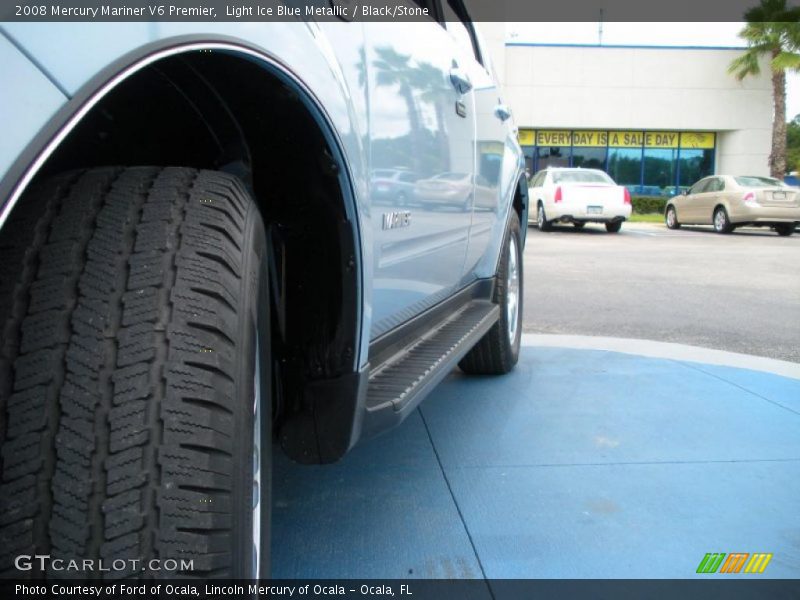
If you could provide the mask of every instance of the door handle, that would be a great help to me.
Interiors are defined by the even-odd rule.
[[[502,103],[498,103],[495,107],[494,111],[496,116],[502,121],[508,120],[511,116],[511,112],[507,105]]]
[[[473,88],[472,83],[468,75],[462,69],[457,66],[453,66],[450,70],[449,74],[450,76],[450,80],[456,90],[461,94],[465,94]]]

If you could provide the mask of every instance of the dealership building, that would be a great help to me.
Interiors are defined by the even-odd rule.
[[[483,35],[494,49],[495,69],[504,86],[504,101],[512,108],[530,174],[548,166],[578,166],[604,169],[618,182],[642,194],[673,194],[678,187],[687,187],[703,176],[716,173],[769,175],[768,160],[771,142],[772,99],[768,65],[764,64],[761,75],[740,82],[726,72],[731,61],[742,53],[742,48],[698,47],[650,47],[506,43],[503,24],[484,24]]]

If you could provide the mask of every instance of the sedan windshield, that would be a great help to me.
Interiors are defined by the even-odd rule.
[[[614,183],[605,173],[599,171],[579,170],[574,171],[562,171],[553,173],[552,178],[554,183]]]
[[[742,176],[734,178],[738,185],[744,187],[753,188],[778,187],[788,187],[788,185],[782,181],[774,178],[754,176]]]

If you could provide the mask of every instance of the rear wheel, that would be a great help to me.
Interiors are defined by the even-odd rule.
[[[665,223],[667,228],[675,230],[681,227],[680,223],[678,222],[676,210],[673,206],[668,206],[665,216]]]
[[[551,231],[552,227],[551,223],[547,219],[544,207],[542,203],[540,202],[537,207],[537,226],[540,231]]]
[[[577,229],[583,229],[586,223],[584,222],[573,222],[573,226]]]
[[[121,571],[80,573],[87,577],[152,577],[160,574],[142,569],[158,558],[171,575],[237,578],[269,573],[270,401],[268,308],[265,229],[255,205],[238,179],[227,174],[183,168],[96,168],[58,177],[28,193],[19,210],[42,208],[16,280],[0,282],[0,292],[15,299],[4,330],[16,341],[3,349],[14,368],[0,371],[7,424],[2,445],[2,483],[0,489],[0,570],[18,577],[64,576],[61,570],[14,572],[13,557],[22,554],[48,554],[54,559],[92,559],[125,565]],[[166,565],[176,560],[176,571]]]
[[[795,223],[785,223],[787,224],[781,223],[783,224],[775,224],[774,228],[777,234],[784,237],[792,235],[795,229]]]
[[[605,227],[608,233],[618,233],[621,229],[622,225],[622,221],[616,221],[614,222],[605,223]]]
[[[518,362],[521,339],[523,284],[522,251],[520,240],[520,224],[517,214],[513,213],[509,222],[496,279],[495,302],[500,305],[500,318],[459,363],[459,367],[465,372],[471,374],[504,374],[510,372]]]
[[[730,222],[726,209],[720,206],[715,211],[713,217],[713,224],[716,232],[724,234],[731,233],[734,229]]]

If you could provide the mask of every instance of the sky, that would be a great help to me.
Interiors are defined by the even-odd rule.
[[[610,45],[701,46],[745,47],[745,43],[738,35],[745,23],[728,22],[718,23],[634,23],[604,22],[602,26],[602,43]],[[506,24],[506,42],[597,44],[599,39],[599,22],[541,23],[515,23],[511,22]],[[787,119],[791,120],[796,115],[800,114],[800,73],[789,73],[787,77]]]

